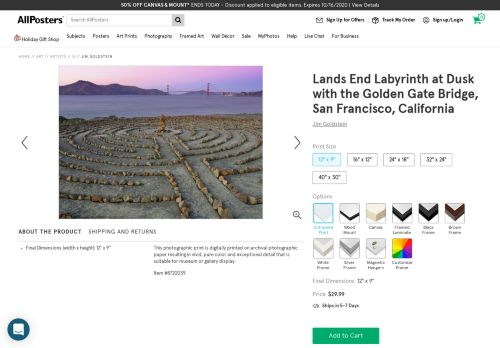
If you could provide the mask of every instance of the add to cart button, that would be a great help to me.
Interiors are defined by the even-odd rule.
[[[313,344],[379,344],[379,328],[313,328]]]

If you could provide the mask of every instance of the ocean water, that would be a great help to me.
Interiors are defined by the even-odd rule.
[[[78,118],[90,119],[96,117],[104,117],[112,115],[123,117],[139,117],[158,116],[162,114],[174,116],[183,115],[196,115],[258,113],[262,113],[262,97],[227,97],[215,95],[208,96],[204,95],[182,95],[160,96],[124,95],[114,96],[72,96],[59,96],[59,115],[68,118]]]

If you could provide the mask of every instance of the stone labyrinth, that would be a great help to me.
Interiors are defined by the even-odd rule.
[[[59,157],[59,178],[60,218],[262,218],[262,117],[258,115],[248,116],[190,116],[168,117],[167,128],[164,132],[158,132],[158,118],[111,118],[85,121],[81,120],[66,120],[60,122]]]

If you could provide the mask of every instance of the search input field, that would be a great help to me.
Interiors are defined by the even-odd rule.
[[[67,20],[66,21],[67,26],[94,27],[117,27],[121,26],[128,27],[144,27],[161,26],[165,27],[176,26],[184,26],[184,15],[168,14],[111,14],[107,15],[93,14],[79,14],[77,15],[71,14],[66,16]]]

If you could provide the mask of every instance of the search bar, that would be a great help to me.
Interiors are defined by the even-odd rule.
[[[184,14],[115,14],[107,15],[91,14],[87,15],[79,14],[77,15],[66,15],[66,22],[67,26],[80,27],[156,27],[161,26],[165,27],[176,26],[184,26]]]

